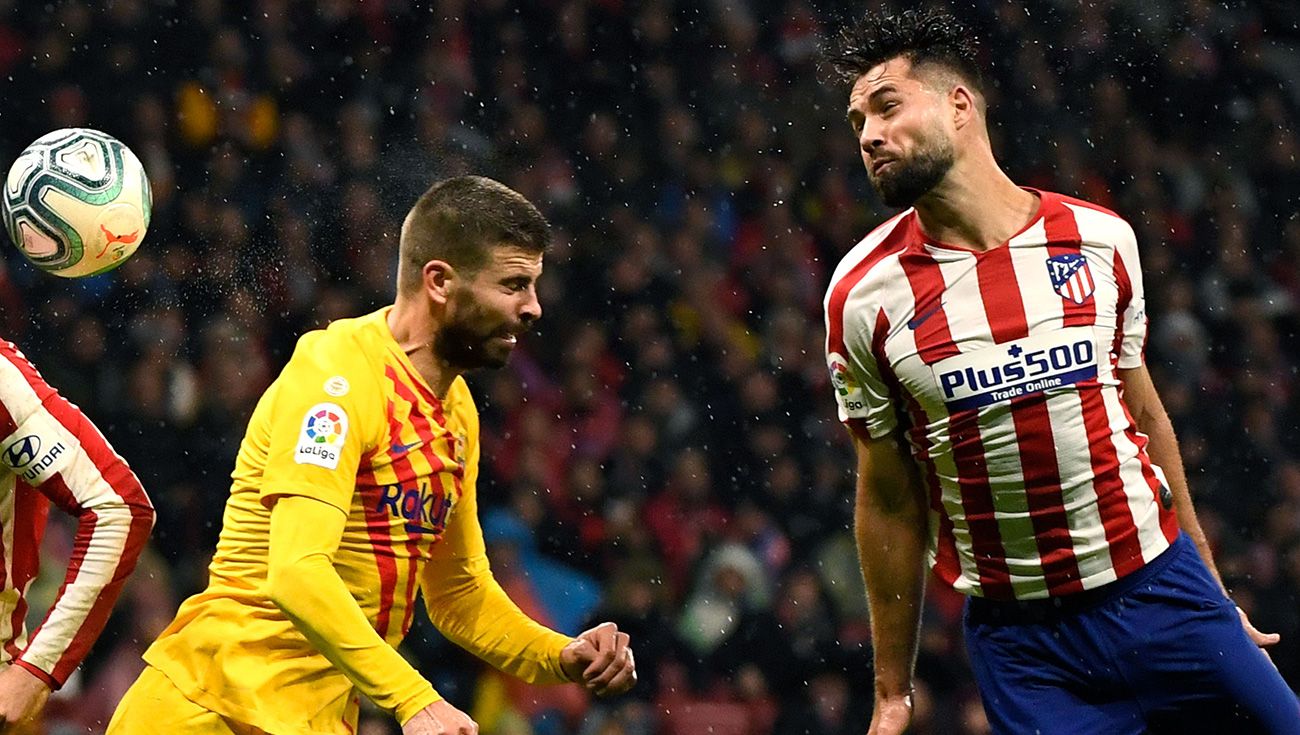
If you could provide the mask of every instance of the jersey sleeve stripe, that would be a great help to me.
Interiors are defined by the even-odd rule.
[[[15,658],[13,664],[19,666],[34,676],[42,681],[54,691],[61,687],[61,683],[44,671],[33,665],[25,661]]]
[[[1112,347],[1112,353],[1117,366],[1123,350],[1124,334],[1124,322],[1125,314],[1133,297],[1133,287],[1128,271],[1120,250],[1116,248],[1113,261],[1114,277],[1119,290],[1119,294],[1116,310],[1116,319],[1114,339]],[[1145,337],[1142,350],[1145,352]]]
[[[844,311],[848,296],[874,266],[887,257],[901,251],[906,246],[907,218],[911,216],[905,214],[888,221],[866,238],[861,246],[866,252],[857,263],[850,267],[844,275],[836,280],[827,296],[826,314],[827,318],[827,352],[845,354],[846,348],[844,341]],[[856,249],[846,256],[846,262],[855,256]],[[872,243],[877,236],[880,240]]]
[[[6,437],[11,435],[18,430],[18,425],[13,416],[4,402],[4,392],[0,392],[0,437]]]
[[[94,509],[86,508],[79,515],[79,527],[64,582],[44,622],[33,634],[23,658],[38,667],[52,658],[51,676],[61,684],[80,663],[105,625],[115,602],[147,539],[154,516],[137,507],[103,503]],[[68,498],[73,494],[61,473],[46,482],[57,494]]]
[[[1121,314],[1129,307],[1133,294],[1133,289],[1127,266],[1119,249],[1117,247],[1114,258],[1115,278],[1119,291],[1119,296],[1116,311]]]
[[[22,359],[10,360],[20,371],[42,402],[42,407],[71,434],[76,438],[103,480],[117,497],[123,502],[140,506],[152,513],[152,506],[140,483],[124,460],[114,452],[98,429],[78,409],[48,386],[30,363]],[[87,494],[79,483],[73,483],[71,487],[74,496],[82,505],[99,497],[99,493]]]

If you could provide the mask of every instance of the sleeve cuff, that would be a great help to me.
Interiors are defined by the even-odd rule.
[[[564,648],[577,639],[557,633],[552,642],[553,648],[547,652],[547,660],[553,668],[555,674],[560,682],[569,683],[576,683],[580,680],[570,678],[564,669],[561,662],[561,654]]]
[[[14,661],[13,665],[20,666],[31,674],[44,682],[52,691],[56,691],[61,688],[62,683],[57,681],[49,674],[30,663],[23,661],[21,658]]]
[[[430,686],[428,690],[398,706],[394,714],[399,725],[404,727],[413,717],[426,707],[444,698]]]

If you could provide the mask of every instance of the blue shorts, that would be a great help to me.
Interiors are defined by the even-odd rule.
[[[1225,597],[1188,538],[1181,534],[1171,548],[1140,570],[1101,588],[1057,600],[1002,602],[976,598],[968,599],[965,620],[966,642],[986,712],[995,733],[1115,735],[1149,733],[1256,733],[1300,735],[1300,702],[1273,665],[1245,633],[1233,603]]]

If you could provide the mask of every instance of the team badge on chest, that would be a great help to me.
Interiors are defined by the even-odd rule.
[[[1092,296],[1095,286],[1086,257],[1079,253],[1067,253],[1046,258],[1046,265],[1053,288],[1061,297],[1081,306]]]

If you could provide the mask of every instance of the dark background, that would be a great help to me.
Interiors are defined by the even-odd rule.
[[[864,733],[872,696],[867,623],[850,530],[852,447],[836,421],[822,353],[821,299],[838,258],[887,214],[868,187],[844,113],[845,91],[818,83],[816,39],[856,8],[791,0],[614,0],[375,2],[20,2],[0,0],[0,162],[51,128],[89,125],[121,138],[141,157],[153,182],[155,217],[140,252],[113,274],[70,283],[34,271],[7,245],[0,266],[0,334],[26,350],[51,382],[92,416],[143,480],[160,513],[152,544],[97,649],[51,709],[52,732],[97,732],[141,665],[137,657],[186,595],[202,588],[238,443],[253,405],[304,331],[390,302],[399,220],[428,183],[467,171],[495,176],[532,198],[556,226],[542,286],[545,317],[506,371],[472,378],[484,419],[482,503],[497,576],[530,612],[572,633],[592,619],[613,619],[633,634],[642,681],[626,699],[594,704],[574,687],[536,690],[500,680],[426,630],[417,630],[406,649],[446,696],[494,733],[839,733]],[[1227,581],[1260,628],[1284,634],[1273,657],[1294,687],[1300,684],[1300,467],[1297,461],[1300,274],[1299,12],[1294,2],[1206,2],[1201,0],[989,1],[948,3],[982,38],[996,153],[1016,181],[1081,197],[1117,210],[1135,225],[1142,250],[1152,324],[1147,359],[1178,430],[1198,506]],[[922,637],[916,732],[986,732],[959,637],[960,599],[932,585]],[[56,579],[71,535],[61,520],[46,539]],[[386,718],[371,717],[365,732],[389,732]]]

